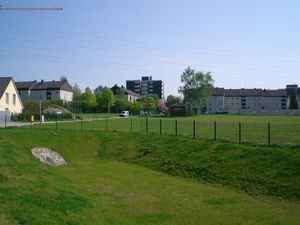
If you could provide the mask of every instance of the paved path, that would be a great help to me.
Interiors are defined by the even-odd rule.
[[[10,122],[6,122],[6,127],[11,127],[28,126],[32,124],[29,122],[24,122],[8,121]],[[91,118],[89,119],[85,119],[82,121],[89,121],[100,120],[104,120],[107,118]],[[66,120],[62,121],[58,121],[58,123],[78,122],[80,122],[80,120],[79,120]],[[4,128],[5,126],[5,121],[1,120],[0,121],[0,128]],[[56,123],[56,121],[47,121],[45,122],[41,123],[44,124]],[[122,117],[110,117],[109,120],[114,119],[119,119]],[[38,122],[34,122],[33,125],[38,124],[40,123]]]
[[[30,123],[28,122],[22,122],[8,121],[10,122],[6,122],[6,127],[16,127],[30,125]],[[3,127],[1,128],[5,127],[5,122],[0,120],[0,127]]]

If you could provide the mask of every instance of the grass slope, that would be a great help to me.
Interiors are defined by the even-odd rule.
[[[237,173],[233,176],[243,184],[243,177],[254,176],[253,172],[257,172],[259,177],[270,176],[275,183],[274,187],[281,182],[286,186],[295,186],[295,191],[285,196],[297,199],[299,188],[299,150],[261,149],[245,146],[239,150],[238,146],[234,149],[235,144],[204,142],[172,137],[162,137],[155,135],[142,135],[121,133],[77,132],[54,132],[34,130],[28,133],[21,129],[0,130],[0,224],[73,224],[209,224],[277,224],[297,224],[300,218],[300,207],[298,203],[267,196],[250,196],[242,192],[234,191],[217,184],[207,184],[193,180],[170,176],[135,165],[142,165],[176,175],[199,178],[218,183],[222,180],[228,180],[228,183],[234,183],[228,174]],[[52,148],[62,154],[70,164],[64,167],[51,167],[40,163],[30,154],[30,149],[36,146],[44,146]],[[212,174],[206,179],[203,175],[192,172],[194,165],[200,165],[208,171],[216,170],[215,174],[223,174],[223,177],[214,180]],[[251,193],[263,193],[259,187],[249,189]],[[116,159],[136,164],[123,163],[106,159]],[[250,152],[242,157],[237,157],[246,152]],[[274,165],[272,169],[268,169],[270,164]],[[262,159],[257,151],[261,151]],[[238,173],[241,168],[245,169]]]

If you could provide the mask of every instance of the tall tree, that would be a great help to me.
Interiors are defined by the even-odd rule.
[[[102,90],[103,86],[101,85],[100,85],[95,89],[94,90],[95,95],[97,95],[97,93],[98,93]]]
[[[107,112],[110,113],[110,109],[115,103],[115,98],[111,89],[107,87],[105,87],[101,89],[100,92],[98,92],[96,96],[97,98],[97,102],[100,107],[103,106],[105,106],[107,108]]]
[[[85,90],[85,91],[82,95],[82,103],[84,108],[86,112],[92,112],[94,109],[96,105],[96,98],[91,89],[92,88],[87,87]]]
[[[72,88],[73,92],[73,100],[75,101],[77,101],[81,100],[82,96],[82,92],[78,84],[76,83],[75,83]]]
[[[155,110],[157,107],[156,100],[154,96],[152,95],[147,95],[145,96],[141,96],[138,100],[138,102],[140,102],[142,110],[148,113],[149,114],[151,112],[155,111]]]
[[[176,103],[176,97],[172,95],[168,95],[170,96],[167,96],[167,99],[165,103],[167,107],[169,107],[174,104]]]
[[[185,101],[189,103],[191,107],[192,103],[199,103],[202,109],[205,107],[205,104],[208,97],[212,94],[214,81],[212,77],[210,72],[204,73],[200,71],[194,71],[196,70],[189,68],[191,67],[187,67],[187,69],[182,73],[181,77],[181,81],[184,85],[179,88],[179,93],[183,93]]]

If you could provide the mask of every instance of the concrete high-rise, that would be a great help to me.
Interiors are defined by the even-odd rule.
[[[142,79],[140,80],[127,80],[126,83],[126,88],[140,95],[141,96],[152,94],[157,94],[160,99],[164,98],[164,84],[162,80],[152,80],[152,77],[150,76],[142,76]]]

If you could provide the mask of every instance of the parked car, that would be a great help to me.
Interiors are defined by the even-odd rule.
[[[120,117],[128,117],[129,115],[129,111],[123,111],[120,113]]]

